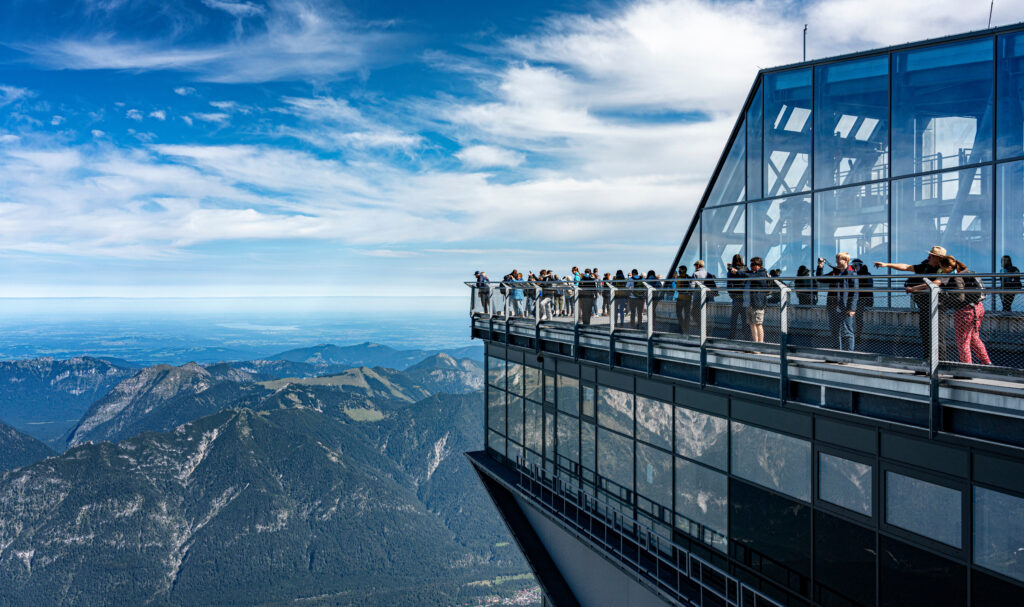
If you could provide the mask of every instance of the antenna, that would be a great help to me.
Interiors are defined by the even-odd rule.
[[[988,23],[988,27],[991,28],[992,19],[994,4],[994,0],[991,0],[990,5],[990,10]]]
[[[807,31],[808,27],[807,24],[804,24],[803,33],[803,61],[806,61],[806,51]],[[990,18],[991,20],[991,15]]]

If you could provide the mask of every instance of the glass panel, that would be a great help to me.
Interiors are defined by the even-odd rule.
[[[762,138],[763,130],[763,100],[762,89],[759,84],[756,92],[747,111],[746,121],[747,135],[747,163],[748,199],[755,200],[763,197],[762,173],[763,142]]]
[[[595,391],[593,387],[585,386],[584,385],[583,392],[582,415],[590,417],[594,417],[594,409]]]
[[[656,503],[670,509],[672,505],[672,458],[669,453],[643,444],[637,444],[636,465],[636,475],[637,493]]]
[[[993,106],[993,43],[991,38],[897,53],[893,55],[892,137],[893,175],[899,175],[952,168],[992,160]]]
[[[1010,268],[1019,268],[1019,262],[1024,260],[1024,160],[998,165],[997,192],[997,228],[995,257],[998,265],[996,272],[1014,271]],[[1007,310],[1011,309],[1015,296],[1003,293],[999,299],[1000,309]],[[1024,299],[1017,295],[1018,300]]]
[[[496,431],[504,435],[506,431],[506,392],[489,387],[487,390],[488,414],[488,428]]]
[[[815,189],[866,182],[886,178],[888,169],[889,57],[884,55],[818,66],[815,73]]]
[[[557,426],[558,436],[558,454],[576,463],[580,462],[579,454],[580,450],[579,443],[579,420],[563,413],[559,413]]]
[[[819,453],[819,498],[828,502],[871,517],[872,509],[872,487],[873,475],[871,466],[823,453]]]
[[[634,441],[599,427],[598,432],[598,474],[616,483],[631,492],[633,488],[633,449]]]
[[[526,397],[531,400],[540,402],[541,398],[541,373],[540,369],[527,366],[525,371]]]
[[[799,266],[811,262],[811,196],[806,195],[748,204],[749,226],[749,249],[751,257],[760,255],[764,260],[764,268],[769,271],[777,269],[781,271],[781,276],[795,276]]]
[[[764,122],[764,177],[766,198],[775,197],[805,191],[811,189],[810,158],[812,143],[812,109],[811,68],[803,68],[795,70],[765,75]]]
[[[741,124],[736,137],[731,144],[721,170],[716,178],[705,206],[716,206],[745,201],[745,173],[746,169],[745,148],[745,126]]]
[[[880,554],[879,605],[891,606],[902,605],[967,605],[967,576],[966,567],[939,556],[880,534],[879,539]]]
[[[792,575],[809,576],[811,567],[811,510],[809,506],[733,479],[730,483],[730,525],[732,545],[744,547],[750,556],[750,564],[760,568],[762,573],[788,586],[799,582]]]
[[[524,374],[524,366],[518,363],[508,362],[507,376],[508,392],[519,397],[523,395],[524,381],[523,372]]]
[[[503,389],[505,388],[505,360],[491,356],[488,356],[488,383],[493,386]]]
[[[815,514],[814,537],[815,593],[816,601],[823,605],[848,605],[852,604],[867,606],[875,604],[875,532],[817,510]]]
[[[728,465],[728,423],[726,419],[679,407],[675,411],[676,438],[676,453],[719,469],[725,471]]]
[[[962,546],[961,527],[961,491],[888,471],[886,475],[886,522],[890,524],[949,545],[958,548]]]
[[[1000,36],[998,40],[997,115],[997,156],[1001,159],[1024,154],[1024,80],[1024,32]]]
[[[719,277],[725,277],[727,273],[726,265],[731,264],[733,254],[745,255],[745,205],[735,205],[728,207],[705,209],[702,213],[702,248],[707,271]]]
[[[976,486],[974,490],[974,541],[974,563],[1017,580],[1024,581],[1024,498],[1017,497]]]
[[[811,473],[811,444],[807,441],[732,421],[731,448],[732,473],[738,476],[767,487],[806,501],[810,501]]]
[[[553,413],[545,412],[544,417],[544,450],[543,455],[546,460],[554,461],[555,457],[556,439],[555,417]]]
[[[508,432],[507,437],[519,444],[523,444],[524,438],[524,402],[522,397],[511,397],[510,395],[508,405]]]
[[[506,442],[504,437],[497,433],[489,430],[487,434],[487,447],[497,452],[502,455],[506,455]]]
[[[892,204],[893,237],[892,248],[893,262],[914,264],[927,257],[927,252],[933,245],[940,245],[975,272],[991,272],[991,265],[993,228],[992,221],[992,170],[989,166],[893,181]]]
[[[579,415],[579,380],[559,374],[557,378],[557,405],[559,410],[575,415]]]
[[[543,425],[543,415],[541,406],[531,402],[526,402],[525,429],[525,447],[537,453],[542,453]]]
[[[596,470],[595,461],[595,425],[582,420],[581,425],[581,466],[592,471]]]
[[[685,245],[679,264],[687,267],[691,273],[694,268],[694,262],[701,258],[700,251],[700,221],[698,220],[696,225]]]
[[[555,402],[555,376],[546,372],[544,375],[544,402],[554,406]]]
[[[629,436],[633,436],[633,395],[630,393],[602,386],[598,386],[598,423],[602,426],[618,431]]]
[[[524,452],[522,446],[514,443],[511,441],[507,441],[507,458],[513,462],[520,464],[524,461]]]
[[[637,438],[668,450],[672,449],[672,405],[658,400],[637,396],[636,401],[636,416]]]
[[[676,499],[675,506],[676,512],[689,520],[709,528],[724,536],[728,536],[728,480],[726,475],[677,457],[675,462],[676,484]]]
[[[1020,596],[1022,592],[1020,587],[991,575],[987,575],[980,570],[976,569],[971,571],[971,607],[1003,607],[1006,603],[1006,597]]]
[[[853,259],[861,259],[869,267],[869,271],[874,271],[872,261],[885,261],[889,259],[889,215],[888,182],[874,184],[838,189],[815,194],[815,237],[816,247],[814,258],[823,257],[831,263],[838,252],[848,252]],[[808,269],[813,273],[813,265]]]

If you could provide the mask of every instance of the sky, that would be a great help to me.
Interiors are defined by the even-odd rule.
[[[219,297],[461,294],[477,268],[497,279],[510,269],[567,271],[571,266],[667,271],[758,70],[801,61],[803,24],[808,24],[808,60],[987,27],[989,0],[767,0],[555,1],[221,0],[0,0],[0,297]],[[1024,0],[996,0],[991,25],[1015,24],[1024,14]]]

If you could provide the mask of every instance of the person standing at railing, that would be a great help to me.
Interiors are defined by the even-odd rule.
[[[590,325],[592,316],[594,301],[597,295],[596,284],[596,278],[589,269],[586,269],[579,282],[579,292],[580,320],[582,325]]]
[[[554,274],[552,280],[556,283],[554,286],[554,315],[560,317],[565,315],[566,288],[564,283],[557,274]]]
[[[625,324],[625,320],[629,294],[626,289],[627,281],[623,271],[621,269],[616,272],[615,277],[611,283],[615,290],[615,307],[614,312],[617,326]]]
[[[744,296],[745,292],[745,285],[741,280],[727,280],[727,289],[731,300],[730,325],[729,339],[740,339],[745,338],[748,331],[742,321],[745,314]],[[734,278],[747,273],[749,271],[741,255],[735,254],[732,259],[732,263],[727,267],[729,278]]]
[[[991,364],[985,345],[980,337],[980,328],[984,313],[984,295],[982,282],[961,262],[948,255],[940,261],[940,272],[951,276],[942,280],[943,286],[940,296],[940,307],[954,312],[954,334],[960,363],[972,364],[976,357],[978,364]]]
[[[599,312],[598,304],[597,302],[598,298],[601,294],[600,283],[600,275],[597,267],[590,270],[592,276],[594,280],[594,290],[595,296],[592,305],[592,315],[597,316]]]
[[[918,310],[918,326],[921,340],[926,360],[930,358],[931,328],[932,317],[930,307],[929,287],[925,284],[925,279],[917,277],[911,277],[905,282],[904,287],[906,293],[910,294],[914,305]],[[946,248],[936,245],[929,250],[927,258],[917,264],[909,264],[874,261],[875,268],[886,268],[918,274],[934,274],[938,272],[941,259],[947,255]],[[938,342],[939,360],[945,359],[945,340],[940,338]],[[934,284],[941,285],[939,281],[933,280]],[[916,374],[925,374],[921,370]]]
[[[745,316],[750,332],[750,340],[761,344],[764,340],[764,330],[763,325],[768,293],[765,286],[769,276],[763,267],[763,260],[759,257],[751,257],[749,270],[743,271],[737,271],[733,265],[729,277],[746,280],[733,280],[743,285],[742,297],[740,301],[745,311]]]
[[[689,314],[692,301],[692,292],[687,289],[691,288],[689,275],[687,266],[679,266],[675,274],[675,279],[671,285],[675,299],[675,314],[679,328],[679,333],[687,333],[690,322]]]
[[[490,289],[489,280],[484,271],[478,271],[475,273],[476,279],[476,287],[477,295],[481,304],[484,314],[489,314]]]
[[[509,297],[513,316],[522,316],[524,313],[524,302],[525,296],[524,291],[521,287],[524,283],[521,272],[515,272],[513,278],[509,281],[510,287],[510,292]]]
[[[704,260],[697,260],[694,265],[694,271],[691,277],[693,280],[688,286],[698,290],[690,292],[690,308],[687,318],[686,327],[680,330],[689,334],[691,326],[695,325],[699,326],[699,320],[701,312],[701,307],[700,288],[701,284],[710,289],[716,288],[712,280],[708,282],[715,277],[707,272]],[[710,305],[711,301],[718,293],[710,292],[707,297],[707,304]]]
[[[874,282],[872,278],[865,278],[871,275],[863,261],[859,259],[855,259],[851,262],[851,266],[859,276],[858,282],[859,294],[857,305],[857,312],[854,318],[855,324],[855,343],[860,345],[863,350],[864,346],[862,340],[862,334],[867,308],[873,307],[874,299],[874,291],[873,293]]]
[[[611,287],[612,285],[610,273],[605,273],[599,284],[599,288],[602,300],[602,305],[601,314],[607,317],[611,315]]]
[[[535,286],[538,281],[537,277],[533,271],[529,271],[526,282],[528,286],[526,290],[526,313],[532,316],[535,312],[535,306],[539,304],[536,300],[536,291]]]
[[[550,319],[552,315],[552,304],[555,294],[551,272],[546,270],[541,270],[539,279],[539,283],[542,289],[539,303],[538,301],[540,318],[542,321]]]
[[[798,269],[797,276],[807,278],[799,278],[794,281],[794,285],[797,291],[798,305],[817,305],[817,292],[814,290],[815,284],[814,280],[810,278],[812,272],[805,265],[801,265]]]
[[[626,289],[628,293],[628,298],[630,322],[632,328],[639,328],[643,320],[643,313],[646,289],[643,286],[643,279],[637,269],[633,269],[626,281]]]
[[[856,315],[859,297],[859,282],[856,271],[850,267],[850,255],[844,251],[835,255],[836,264],[828,274],[824,273],[825,258],[819,258],[815,276],[822,277],[822,281],[827,283],[826,309],[830,330],[836,337],[838,350],[853,351],[855,348],[855,326],[854,319]]]
[[[1001,259],[1001,272],[1007,275],[1000,278],[1000,287],[1004,292],[1000,293],[1000,297],[1003,311],[1011,311],[1013,302],[1017,293],[1022,287],[1022,282],[1019,275],[1020,271],[1017,267],[1013,265],[1010,255],[1003,255]]]

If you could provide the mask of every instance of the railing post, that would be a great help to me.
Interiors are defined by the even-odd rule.
[[[695,282],[699,288],[699,308],[700,312],[698,321],[699,325],[700,368],[700,383],[703,389],[707,383],[707,349],[706,345],[708,334],[707,320],[709,303],[708,298],[709,288],[702,282]]]
[[[535,329],[535,350],[538,354],[541,350],[540,339],[541,307],[542,309],[542,288],[534,282],[534,295],[535,303],[534,307]]]
[[[471,286],[470,289],[470,310],[469,308],[470,317],[473,318],[475,314],[474,310],[475,308],[476,296],[477,290],[476,286]]]
[[[788,399],[788,316],[790,295],[791,289],[786,285],[780,281],[775,282],[780,291],[780,320],[779,369],[780,382],[779,387],[780,392],[779,395],[780,404],[785,404]]]
[[[653,340],[655,316],[654,294],[655,290],[648,282],[643,282],[646,289],[646,300],[645,305],[648,317],[647,324],[647,373],[648,377],[652,376],[654,367],[653,344]]]
[[[579,288],[578,284],[573,284],[574,302],[573,318],[574,332],[573,352],[574,360],[578,362],[579,358],[579,342],[580,338],[579,331],[579,325],[580,305]]]
[[[941,333],[940,329],[939,296],[940,288],[930,279],[925,279],[925,283],[929,289],[929,312],[930,316],[929,331],[928,371],[929,377],[929,435],[934,438],[939,430],[940,422],[940,410],[938,394],[938,371]]]
[[[510,340],[509,336],[510,332],[510,302],[512,290],[510,284],[503,282],[501,283],[505,290],[504,310],[505,330],[505,337],[504,341],[505,345],[508,345]]]

